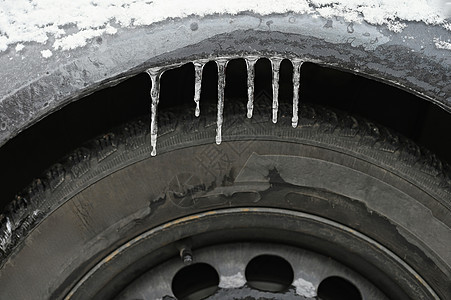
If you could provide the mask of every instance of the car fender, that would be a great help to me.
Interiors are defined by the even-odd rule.
[[[164,65],[176,66],[201,58],[230,57],[246,55],[293,57],[366,76],[405,89],[451,112],[451,45],[446,39],[451,33],[442,25],[430,25],[420,22],[405,22],[404,27],[400,32],[391,31],[386,25],[374,25],[364,22],[358,23],[348,22],[342,17],[324,17],[314,12],[302,14],[291,13],[260,15],[246,11],[235,14],[215,14],[199,16],[194,15],[182,18],[171,18],[145,26],[130,28],[119,28],[114,35],[105,34],[91,39],[87,45],[69,50],[55,50],[50,57],[43,54],[50,46],[31,42],[23,51],[16,51],[10,47],[0,55],[0,77],[4,79],[0,83],[0,146],[22,131],[58,109],[99,89],[116,84],[149,68]]]

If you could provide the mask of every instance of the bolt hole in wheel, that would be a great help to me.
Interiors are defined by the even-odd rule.
[[[318,298],[322,300],[361,300],[362,296],[356,286],[347,280],[337,276],[333,276],[325,279],[321,282],[318,288]]]
[[[172,290],[177,299],[184,300],[194,300],[203,299],[215,293],[218,288],[219,282],[219,276],[216,270],[208,264],[204,263],[198,263],[184,267],[178,271],[174,277],[172,283]]]
[[[276,293],[282,293],[288,290],[292,284],[294,279],[294,274],[293,269],[289,262],[280,256],[272,255],[260,255],[250,260],[246,267],[245,274],[246,281],[249,287],[262,291]],[[172,281],[172,290],[177,299],[184,300],[198,300],[207,298],[212,295],[218,290],[220,281],[218,273],[215,268],[206,263],[195,263],[195,264],[184,267],[177,272]],[[361,300],[362,297],[357,287],[349,281],[339,276],[331,276],[322,280],[318,288],[317,299],[324,300]]]
[[[293,282],[294,276],[293,270],[290,264],[284,259],[278,256],[270,255],[262,255],[252,259],[247,266],[245,273],[247,284],[251,287],[259,290],[271,292],[281,292],[287,290]]]

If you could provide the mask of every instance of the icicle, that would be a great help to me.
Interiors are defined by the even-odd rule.
[[[228,62],[226,59],[220,59],[216,61],[216,62],[218,69],[218,104],[217,109],[218,107],[217,118],[217,127],[216,140],[216,144],[221,144],[222,140],[222,126],[223,120],[224,98],[224,92],[226,81],[226,76],[225,72],[226,70],[226,66]]]
[[[197,61],[193,63],[195,68],[195,88],[194,101],[196,104],[195,112],[195,116],[198,117],[200,116],[200,100],[201,92],[202,76],[203,68],[205,64],[204,62]]]
[[[293,107],[292,128],[296,128],[298,124],[298,113],[299,99],[300,77],[300,69],[303,63],[303,61],[297,58],[296,58],[292,60],[293,68]]]
[[[250,57],[246,57],[247,73],[248,96],[247,111],[247,117],[250,118],[252,117],[253,113],[254,88],[255,70],[254,68],[256,63],[258,59],[258,57],[254,56],[248,56]]]
[[[272,122],[277,124],[278,105],[279,79],[279,72],[281,61],[284,59],[276,57],[274,57],[270,59],[271,61],[273,73],[273,80],[272,84],[273,92],[272,116]]]
[[[159,68],[153,68],[146,71],[150,77],[152,82],[151,93],[150,91],[151,99],[151,130],[150,128],[151,134],[151,145],[152,147],[151,156],[156,156],[156,147],[158,130],[157,121],[157,110],[159,101],[160,87],[160,77],[162,73]]]

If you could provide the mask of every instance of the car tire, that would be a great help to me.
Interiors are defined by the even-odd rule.
[[[64,298],[69,296],[74,299],[111,298],[118,294],[136,278],[159,263],[178,254],[179,244],[191,239],[193,253],[202,244],[259,240],[290,244],[319,253],[345,264],[365,277],[388,296],[394,299],[413,298],[419,299],[446,298],[451,294],[451,254],[449,249],[451,238],[451,190],[449,168],[432,154],[386,128],[348,114],[306,104],[301,105],[298,126],[292,127],[290,106],[280,105],[278,124],[271,123],[271,104],[255,103],[253,119],[247,119],[244,101],[226,101],[221,145],[214,144],[216,132],[215,105],[202,107],[202,115],[197,118],[185,108],[173,109],[159,113],[159,131],[156,157],[151,156],[149,119],[145,117],[116,128],[79,148],[51,168],[12,201],[1,217],[1,244],[0,299]],[[146,235],[147,246],[138,249],[138,236],[166,225],[177,220],[186,225],[184,230],[169,230],[161,237]],[[299,217],[287,217],[286,226],[279,220],[283,210]],[[133,245],[135,250],[119,255],[126,245]],[[194,237],[214,233],[207,241]],[[189,217],[200,215],[202,226]],[[278,232],[270,230],[280,225]],[[233,233],[221,235],[222,230]],[[296,232],[295,238],[288,232]]]

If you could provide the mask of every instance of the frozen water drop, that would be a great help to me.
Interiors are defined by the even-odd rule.
[[[216,140],[216,144],[221,144],[222,140],[222,129],[223,120],[224,98],[224,92],[226,81],[226,73],[225,75],[226,68],[228,61],[227,59],[218,59],[216,62],[218,69],[218,93],[217,116],[217,127]]]
[[[297,58],[292,60],[293,68],[293,106],[292,127],[296,128],[298,124],[298,113],[299,99],[300,77],[300,69],[303,63],[303,61]]]
[[[159,100],[160,90],[160,78],[162,73],[159,68],[151,68],[146,71],[151,79],[152,85],[150,94],[151,96],[151,141],[152,150],[151,151],[151,156],[156,156],[156,149],[158,129],[157,118],[157,112]]]
[[[250,57],[246,57],[247,73],[248,100],[247,105],[247,116],[248,118],[252,118],[253,112],[253,107],[255,84],[254,79],[255,81],[255,65],[258,59],[258,57],[254,56],[248,56]]]
[[[200,99],[201,93],[202,79],[202,75],[204,64],[205,66],[204,62],[196,61],[195,63],[194,61],[195,73],[195,88],[194,101],[196,105],[195,112],[195,116],[198,117],[200,116]]]
[[[272,114],[272,121],[273,123],[277,123],[278,108],[278,102],[279,82],[279,75],[280,65],[283,59],[278,57],[273,57],[269,60],[271,61],[273,76],[272,86],[273,92]]]
[[[151,156],[156,156],[156,149],[157,137],[157,133],[152,133],[151,136],[151,145],[152,147]]]

